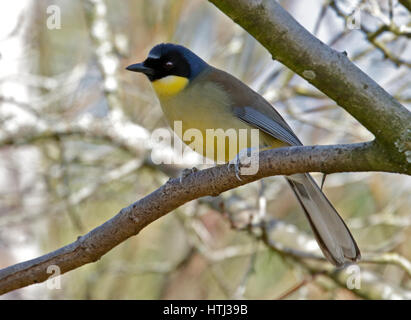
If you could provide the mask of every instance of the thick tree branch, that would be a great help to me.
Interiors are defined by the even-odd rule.
[[[371,132],[375,135],[378,142],[385,146],[391,159],[405,167],[410,167],[411,149],[411,113],[368,76],[352,63],[345,54],[334,50],[323,43],[304,28],[285,10],[275,0],[209,0],[259,41],[272,54],[273,58],[279,61],[304,78],[336,102],[353,116]]]
[[[306,146],[275,149],[261,152],[259,160],[260,167],[258,173],[252,176],[242,176],[242,181],[237,180],[233,169],[225,165],[215,167],[193,173],[180,183],[180,179],[171,179],[164,185],[144,198],[123,209],[110,220],[68,245],[44,256],[6,268],[0,271],[0,294],[32,284],[44,281],[50,276],[47,272],[47,267],[51,265],[57,265],[63,273],[70,271],[83,265],[97,260],[114,247],[137,233],[150,223],[187,202],[205,196],[215,196],[225,191],[271,175],[284,175],[312,171],[320,171],[329,173],[338,172],[373,170],[396,171],[395,168],[386,167],[387,161],[382,158],[375,143],[370,142],[357,144],[328,146]]]

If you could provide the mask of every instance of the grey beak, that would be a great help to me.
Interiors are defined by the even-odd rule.
[[[133,64],[127,67],[126,69],[130,71],[143,73],[147,75],[154,75],[154,70],[150,68],[143,65],[143,63],[136,63],[138,64]]]

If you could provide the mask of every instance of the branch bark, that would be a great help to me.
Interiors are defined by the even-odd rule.
[[[373,162],[368,161],[379,155],[378,146],[374,143],[361,143],[357,144],[328,146],[302,146],[269,150],[260,153],[258,174],[250,176],[242,176],[242,182],[237,179],[234,171],[226,165],[219,166],[196,172],[185,178],[182,184],[179,179],[171,179],[164,185],[142,199],[121,210],[116,216],[65,247],[35,259],[0,270],[0,294],[32,284],[44,281],[50,276],[47,272],[47,268],[51,265],[56,265],[64,273],[97,260],[114,247],[139,232],[147,225],[187,202],[205,196],[216,196],[225,191],[271,175],[287,175],[311,171],[332,172],[367,171],[372,167],[377,171],[382,169],[387,170],[384,160]]]

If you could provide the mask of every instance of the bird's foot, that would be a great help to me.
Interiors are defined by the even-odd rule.
[[[254,148],[248,148],[240,150],[240,151],[233,160],[228,163],[229,170],[231,166],[234,166],[235,175],[238,180],[242,181],[240,175],[250,175],[255,174],[258,170],[258,163],[259,165],[258,156],[258,149]]]
[[[236,157],[236,158],[230,161],[227,165],[229,172],[231,169],[231,167],[234,167],[235,174],[236,178],[240,181],[242,181],[242,179],[240,177],[241,167],[241,163],[238,157]]]
[[[190,175],[198,171],[199,170],[195,167],[194,167],[190,169],[189,168],[183,169],[183,170],[180,176],[180,184],[182,184],[184,179],[188,177]]]

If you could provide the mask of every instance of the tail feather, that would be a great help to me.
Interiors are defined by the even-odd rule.
[[[348,228],[335,209],[309,174],[295,174],[286,178],[300,203],[308,219],[317,241],[323,253],[330,262],[337,266],[341,266],[349,262],[354,262],[360,259],[361,255],[358,247]]]

